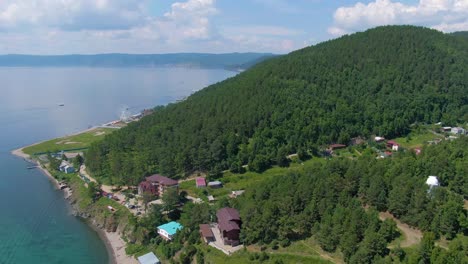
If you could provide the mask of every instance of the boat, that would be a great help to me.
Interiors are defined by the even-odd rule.
[[[66,104],[62,103],[60,104],[58,105],[60,106],[64,106]]]

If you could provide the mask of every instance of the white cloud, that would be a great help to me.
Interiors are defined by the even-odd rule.
[[[334,25],[328,28],[328,32],[332,35],[337,36],[381,25],[398,24],[411,24],[429,26],[444,31],[468,30],[468,0],[421,0],[416,4],[412,5],[390,0],[378,0],[365,4],[359,2],[350,7],[341,7],[336,10],[334,14]]]
[[[151,15],[149,2],[157,0],[0,0],[0,53],[55,54],[81,53],[85,54],[118,52],[127,53],[203,52],[218,52],[251,51],[285,53],[302,46],[305,32],[283,27],[264,25],[232,26],[216,25],[213,19],[223,13],[216,8],[216,0],[181,0],[165,7],[161,5],[157,7],[167,11],[158,16]]]
[[[99,30],[128,29],[144,23],[146,19],[145,6],[147,1],[119,0],[2,0],[0,3],[0,27],[10,30],[39,27],[50,27],[73,31],[78,30]]]

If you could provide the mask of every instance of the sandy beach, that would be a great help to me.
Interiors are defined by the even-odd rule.
[[[89,225],[96,230],[101,238],[105,243],[107,248],[111,264],[138,264],[138,262],[135,258],[126,255],[125,250],[126,244],[117,232],[113,233],[98,229],[98,228],[91,224]],[[39,167],[38,168],[47,176],[57,189],[59,189],[59,182],[51,175],[49,171],[42,167],[38,161],[33,161],[28,154],[24,153],[23,149],[30,146],[27,146],[11,151],[11,154],[24,159],[28,161],[32,161],[36,163]],[[67,187],[64,191],[64,198],[66,199],[71,196],[71,190]],[[41,143],[41,142],[30,145],[31,146]]]
[[[97,231],[106,244],[106,246],[110,254],[111,252],[110,259],[111,259],[110,263],[115,264],[138,264],[138,261],[134,258],[130,256],[126,255],[125,250],[126,244],[117,232],[108,232],[103,230]]]

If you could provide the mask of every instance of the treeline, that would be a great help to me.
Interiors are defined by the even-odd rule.
[[[425,148],[422,155],[418,156],[411,152],[399,153],[395,158],[378,160],[367,155],[354,161],[346,158],[330,160],[325,163],[316,162],[302,172],[292,172],[287,175],[253,186],[241,197],[236,201],[243,220],[242,239],[246,244],[288,245],[291,241],[314,236],[323,249],[330,252],[341,251],[347,263],[385,263],[390,262],[429,263],[433,259],[433,263],[467,263],[466,251],[468,247],[468,220],[463,198],[468,196],[468,137],[452,142],[444,142],[439,145]],[[406,257],[405,252],[398,247],[393,250],[387,248],[389,242],[399,236],[395,223],[391,220],[379,221],[378,211],[388,211],[410,225],[430,234],[433,247]],[[457,234],[460,238],[450,248],[450,253],[434,246],[434,240],[442,237],[448,240],[456,239]],[[425,181],[429,175],[437,175],[441,183],[440,187],[430,190]]]
[[[375,134],[390,138],[408,133],[410,124],[417,122],[433,123],[442,121],[449,126],[468,121],[468,43],[463,39],[428,29],[409,26],[386,26],[343,37],[263,62],[237,76],[201,90],[183,102],[156,108],[155,113],[108,136],[102,141],[91,146],[87,154],[87,166],[95,176],[108,182],[136,184],[145,175],[157,172],[170,176],[185,175],[194,171],[207,171],[215,175],[226,169],[238,170],[242,165],[248,164],[251,170],[261,171],[273,164],[281,164],[281,157],[291,153],[313,154],[318,148],[331,143],[348,143],[351,138],[358,136],[368,137]]]

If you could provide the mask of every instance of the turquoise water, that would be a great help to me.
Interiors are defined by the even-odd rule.
[[[45,263],[108,263],[109,259],[105,246],[96,233],[79,219],[71,215],[69,208],[61,192],[56,190],[46,177],[37,170],[27,170],[25,161],[10,154],[13,149],[39,141],[77,132],[91,126],[118,119],[121,111],[127,108],[134,113],[146,108],[175,101],[207,85],[232,76],[236,73],[220,70],[212,70],[173,68],[42,68],[0,68],[0,122],[1,126],[0,139],[0,264]]]

